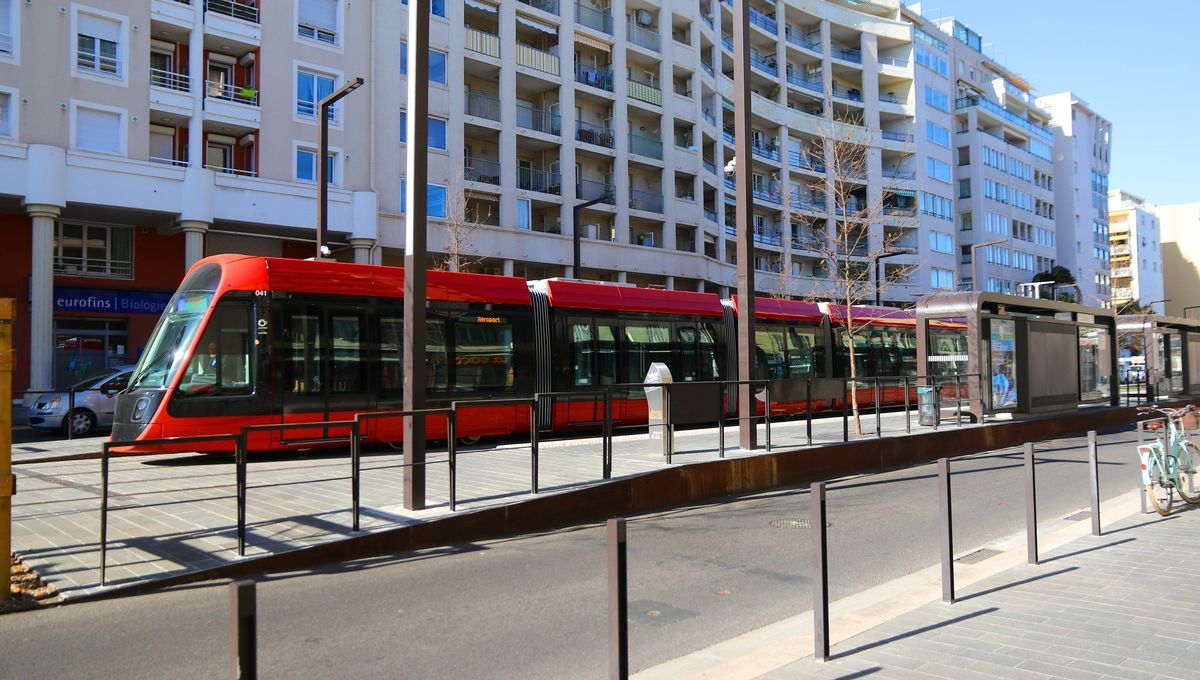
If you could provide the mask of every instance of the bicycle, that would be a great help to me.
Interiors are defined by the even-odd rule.
[[[1178,409],[1149,405],[1137,407],[1140,412],[1155,412],[1165,416],[1162,421],[1147,422],[1147,430],[1164,430],[1165,437],[1150,443],[1138,446],[1143,482],[1152,505],[1161,516],[1170,514],[1175,492],[1188,504],[1200,504],[1200,492],[1195,488],[1197,456],[1200,452],[1197,445],[1184,436],[1181,420],[1184,415],[1199,410],[1191,405]]]

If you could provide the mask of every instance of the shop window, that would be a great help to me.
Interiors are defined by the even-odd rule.
[[[55,228],[54,251],[54,270],[56,274],[87,276],[105,276],[125,278],[133,278],[133,235],[132,228],[67,222],[58,222]]]

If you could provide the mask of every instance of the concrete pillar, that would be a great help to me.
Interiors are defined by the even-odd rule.
[[[207,67],[204,56],[204,39],[205,35],[204,14],[206,3],[193,1],[192,6],[194,11],[193,26],[189,34],[188,57],[188,72],[190,79],[189,93],[193,101],[193,109],[189,119],[187,157],[190,166],[200,168],[204,166],[206,154],[203,145],[203,107]]]
[[[665,288],[668,290],[675,290],[675,276],[667,275],[665,281]]]
[[[514,261],[510,259],[504,259],[502,265],[502,274],[505,276],[514,276]]]
[[[372,253],[375,243],[374,239],[364,238],[351,238],[349,241],[353,251],[355,264],[372,264]]]
[[[623,271],[619,271],[617,274],[617,282],[622,284],[627,283],[627,272]]]
[[[179,227],[185,238],[185,270],[190,269],[194,264],[205,256],[205,235],[211,224],[202,221],[194,220],[180,220]]]
[[[55,222],[60,213],[59,206],[44,204],[30,204],[26,208],[32,222],[31,274],[30,281],[30,378],[29,389],[54,389],[53,350],[53,294],[54,238]]]

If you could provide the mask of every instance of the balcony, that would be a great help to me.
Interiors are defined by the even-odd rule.
[[[753,240],[758,243],[777,247],[781,246],[782,240],[782,233],[779,231],[763,230],[755,229],[753,233]]]
[[[516,104],[516,117],[518,127],[550,135],[560,135],[561,120],[559,114],[553,113],[549,111],[530,107],[522,104]]]
[[[576,125],[575,140],[581,142],[611,149],[615,149],[615,131],[610,128],[577,120]]]
[[[496,161],[473,157],[464,157],[464,180],[499,186],[501,182],[501,164]]]
[[[615,185],[593,180],[582,179],[578,179],[576,183],[576,198],[583,201],[598,200],[603,203],[615,206],[615,197],[616,189]]]
[[[259,23],[259,10],[254,2],[246,0],[206,0],[205,9],[209,12],[257,24]]]
[[[780,151],[777,145],[766,143],[761,144],[756,142],[752,142],[752,154],[771,161],[779,162],[780,158]]]
[[[710,110],[705,110],[701,112],[703,118],[710,126],[716,127],[716,121],[715,117]]]
[[[190,85],[190,77],[186,74],[160,69],[151,68],[149,71],[151,88],[149,98],[149,103],[152,110],[173,113],[184,117],[190,116],[194,108],[194,102],[189,91]]]
[[[788,160],[789,166],[801,169],[806,169],[818,173],[825,173],[826,167],[823,161],[814,158],[808,154],[800,151],[793,150],[788,152]]]
[[[655,193],[632,189],[629,190],[629,208],[649,212],[660,213],[664,213],[664,196],[660,193]]]
[[[553,172],[526,167],[518,167],[518,189],[554,195],[561,195],[561,174]]]
[[[971,95],[966,97],[962,97],[955,100],[955,109],[959,110],[975,106],[979,106],[983,109],[1022,130],[1040,136],[1049,143],[1053,144],[1053,133],[1044,129],[990,101],[977,95]]]
[[[912,142],[914,138],[911,133],[887,131],[881,131],[881,138],[887,140],[905,142]]]
[[[915,206],[905,206],[885,205],[883,209],[884,216],[894,216],[912,218],[916,217],[917,211]],[[853,203],[849,205],[853,210],[858,211],[856,207],[857,203]]]
[[[772,77],[778,77],[778,72],[777,64],[774,59],[764,59],[756,54],[752,53],[750,57],[750,61],[752,66],[762,72]]]
[[[238,168],[230,166],[226,166],[215,164],[205,164],[204,168],[221,174],[245,177],[258,177],[257,170],[249,168]],[[186,162],[176,162],[182,166],[186,166]]]
[[[793,236],[791,239],[791,246],[793,250],[801,250],[809,252],[820,252],[824,249],[825,245],[822,241],[812,236]]]
[[[613,73],[611,68],[595,68],[584,65],[576,64],[575,71],[575,78],[576,82],[595,88],[612,92],[614,91],[614,86]]]
[[[497,121],[501,121],[501,101],[496,97],[481,93],[467,91],[465,101],[465,114],[471,116]]]
[[[716,224],[717,220],[717,213],[713,210],[706,208],[702,210],[704,219],[705,219]]]
[[[715,77],[715,71],[713,65],[705,61],[701,61],[701,65],[703,70],[711,77]]]
[[[790,28],[785,28],[785,38],[787,42],[817,54],[822,54],[822,46],[819,40],[812,40],[805,36],[792,31]]]
[[[916,172],[906,170],[891,169],[882,171],[885,178],[899,180],[916,180]]]
[[[717,171],[716,166],[714,161],[706,158],[702,159],[702,164],[705,170],[711,174],[716,175]]]
[[[575,12],[576,20],[579,24],[610,35],[613,35],[613,19],[610,9],[601,10],[575,2],[575,4]]]
[[[630,153],[649,158],[659,160],[663,160],[663,143],[659,139],[642,136],[631,132],[628,137]]]
[[[760,28],[773,36],[777,34],[778,28],[777,23],[774,17],[766,14],[750,6],[749,11],[749,19],[751,24]]]
[[[465,34],[465,48],[470,51],[499,59],[501,53],[499,36],[472,28],[468,27]]]
[[[517,52],[516,61],[518,65],[530,68],[554,76],[558,76],[560,72],[560,66],[559,57],[526,44],[519,42],[516,45]]]
[[[1125,278],[1133,276],[1133,269],[1130,267],[1116,267],[1111,270],[1111,277],[1116,278]]]
[[[798,210],[824,211],[826,204],[824,198],[816,198],[802,194],[796,193],[790,194],[790,204],[793,209]]]
[[[518,0],[522,3],[551,14],[558,15],[559,13],[559,0]]]
[[[777,205],[782,205],[781,194],[778,189],[774,190],[760,187],[752,187],[752,195],[756,201],[769,203]]]
[[[190,79],[187,74],[179,73],[161,69],[150,68],[150,86],[164,89],[183,92],[188,92],[190,87]]]
[[[238,125],[258,126],[261,119],[261,112],[259,108],[259,92],[256,88],[246,85],[233,85],[216,81],[205,81],[205,116],[211,119]],[[298,114],[316,118],[315,106],[311,102],[297,101],[297,110]],[[337,106],[331,112],[331,120],[336,121]]]
[[[863,101],[861,91],[856,88],[844,88],[835,81],[832,87],[832,93],[835,98],[861,103]]]
[[[631,98],[650,104],[658,106],[662,106],[662,93],[661,89],[629,78],[627,85],[628,93]]]
[[[823,94],[823,83],[821,79],[807,78],[802,77],[789,70],[787,71],[786,78],[787,82],[792,85],[809,90],[818,94]]]
[[[1118,245],[1112,246],[1111,251],[1111,255],[1115,256],[1118,255],[1131,255],[1131,250],[1130,246],[1126,244],[1127,245]]]
[[[636,25],[632,23],[627,23],[627,42],[631,43],[655,52],[661,52],[661,37],[657,30]]]
[[[834,45],[831,50],[831,56],[847,62],[858,64],[862,63],[861,49],[855,48],[847,48]]]

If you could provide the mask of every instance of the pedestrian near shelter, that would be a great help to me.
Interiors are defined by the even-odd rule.
[[[916,305],[918,364],[925,385],[947,385],[954,375],[960,376],[963,403],[977,421],[986,415],[1009,414],[1016,417],[1075,409],[1086,404],[1118,405],[1117,318],[1112,310],[1056,301],[981,292],[936,293],[919,299]]]

